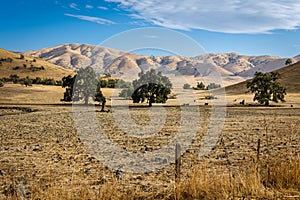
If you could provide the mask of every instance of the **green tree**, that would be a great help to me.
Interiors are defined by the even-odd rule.
[[[219,84],[214,83],[210,83],[206,88],[208,90],[219,88],[222,86]]]
[[[102,88],[106,88],[108,83],[107,80],[105,80],[101,79],[100,82],[101,89]]]
[[[32,81],[27,75],[26,79],[25,77],[23,82],[26,87],[28,86],[32,86]]]
[[[168,96],[171,92],[171,89],[172,85],[168,77],[164,76],[163,76],[161,72],[156,73],[155,69],[151,69],[151,70],[145,73],[141,72],[140,74],[139,72],[139,79],[133,81],[132,84],[134,88],[134,92],[131,96],[133,100],[134,103],[144,102],[147,98],[148,104],[149,102],[149,107],[151,107],[153,103],[164,103],[168,100]]]
[[[269,105],[269,101],[273,101],[277,103],[279,101],[284,101],[284,97],[286,94],[286,88],[282,87],[278,81],[277,80],[279,79],[279,75],[277,72],[265,73],[260,72],[256,72],[254,78],[249,82],[247,84],[248,91],[254,93],[254,96],[253,101],[257,101],[261,104],[263,104],[267,106]]]
[[[285,61],[285,65],[291,65],[292,64],[292,60],[293,59],[289,58]]]
[[[133,94],[134,90],[133,86],[130,86],[130,87],[122,89],[120,93],[119,92],[119,97],[122,97],[126,99],[130,99],[132,94]]]
[[[19,76],[15,74],[11,75],[10,76],[11,81],[12,80],[14,84],[18,83],[19,79]]]
[[[35,77],[37,78],[33,79],[32,83],[35,84],[41,84],[42,83],[42,79],[39,77]]]
[[[62,101],[71,102],[72,100],[72,96],[74,83],[76,78],[76,75],[73,76],[69,75],[62,78],[62,80],[63,84],[62,82],[62,87],[67,89],[66,90],[64,93],[64,98],[60,100]]]
[[[191,85],[187,83],[186,82],[183,86],[183,89],[191,89]]]
[[[194,86],[193,89],[198,90],[205,90],[206,87],[203,82],[197,82],[197,87],[195,88]]]
[[[94,96],[92,95],[94,95],[97,88],[98,82],[98,80],[96,74],[93,69],[94,68],[88,67],[84,68],[80,68],[78,72],[74,83],[73,90],[73,96],[72,94],[73,100],[78,101],[83,100],[85,105],[89,103],[89,98]]]
[[[101,88],[101,84],[100,80],[97,79],[97,75],[91,67],[86,67],[88,68],[81,68],[76,75],[72,76],[70,75],[62,78],[62,87],[67,89],[65,90],[63,101],[67,101],[67,102],[84,100],[84,104],[88,104],[90,98],[91,98],[95,101],[102,102],[102,106],[101,111],[104,111],[106,100],[102,93]]]
[[[105,109],[106,99],[103,94],[101,90],[101,85],[100,80],[97,85],[96,93],[94,99],[96,101],[100,103],[102,103],[100,112],[105,112],[104,107]]]

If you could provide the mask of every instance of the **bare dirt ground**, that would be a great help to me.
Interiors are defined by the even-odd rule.
[[[113,196],[127,195],[131,197],[135,196],[141,199],[153,199],[172,198],[172,193],[174,189],[174,160],[171,164],[152,172],[136,173],[119,172],[110,168],[96,158],[89,150],[82,140],[74,123],[74,118],[71,105],[59,103],[63,91],[60,87],[36,86],[30,88],[6,84],[0,91],[0,199],[10,198],[15,199],[27,198],[32,199],[55,199],[59,198],[70,199],[97,199],[107,199],[114,199]],[[188,149],[182,153],[181,177],[183,181],[189,178],[189,172],[193,167],[205,163],[209,171],[215,169],[221,174],[228,170],[235,174],[257,159],[257,151],[258,142],[260,138],[260,159],[265,160],[273,158],[299,158],[300,154],[300,99],[298,94],[289,94],[286,102],[277,107],[243,106],[238,103],[242,99],[251,100],[251,95],[227,96],[228,106],[226,110],[224,126],[215,146],[206,156],[198,157],[211,121],[212,107],[202,105],[209,100],[205,99],[199,100],[199,118],[196,118],[198,127],[192,127],[197,133]],[[183,107],[171,106],[180,104],[174,100],[170,100],[164,109],[166,114],[165,121],[161,129],[155,136],[147,138],[138,138],[126,134],[113,114],[114,108],[110,107],[111,112],[105,113],[95,112],[97,120],[106,137],[110,139],[115,145],[129,152],[141,155],[155,151],[168,144],[177,133],[181,126],[180,119]],[[145,107],[130,107],[129,112],[132,120],[143,127],[149,125],[149,109]],[[195,107],[186,105],[191,115],[195,112]],[[151,114],[159,116],[161,109],[153,109]],[[103,192],[111,191],[110,198],[103,196]],[[105,90],[104,94],[109,95],[115,92],[111,90]],[[299,189],[295,189],[294,194],[300,195]],[[88,195],[82,193],[82,188],[88,191]],[[197,98],[206,96],[199,92]],[[127,123],[127,119],[123,118],[123,123]],[[121,159],[116,161],[123,163]]]

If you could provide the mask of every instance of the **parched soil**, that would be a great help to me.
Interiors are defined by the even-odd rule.
[[[168,145],[179,132],[186,131],[185,134],[195,131],[196,136],[182,141],[191,145],[181,153],[181,180],[186,179],[191,168],[196,165],[205,162],[208,169],[219,169],[219,173],[229,170],[237,174],[242,167],[256,160],[258,151],[258,141],[260,141],[259,159],[265,160],[277,157],[284,158],[299,158],[300,152],[300,107],[253,107],[245,106],[227,107],[225,111],[224,125],[217,138],[213,138],[216,142],[207,154],[199,156],[208,132],[214,130],[216,123],[222,123],[222,119],[212,119],[213,114],[211,106],[159,107],[150,109],[146,107],[116,108],[110,108],[110,112],[103,113],[87,109],[74,114],[71,106],[44,106],[24,105],[23,109],[17,109],[13,104],[0,107],[0,200],[13,196],[41,199],[58,196],[71,190],[72,195],[65,199],[80,199],[84,196],[79,188],[84,188],[91,194],[100,195],[101,190],[113,192],[112,196],[120,194],[139,197],[143,200],[147,197],[160,199],[169,198],[174,188],[175,178],[174,165],[175,159],[159,160],[159,156],[154,162],[161,162],[163,166],[151,171],[151,162],[145,162],[144,171],[137,173],[128,172],[127,168],[121,164],[126,162],[126,156],[112,155],[111,151],[105,151],[104,146],[99,146],[100,155],[86,143],[87,139],[94,138],[99,145],[104,144],[99,141],[100,130],[103,137],[122,150],[142,157],[151,154]],[[183,109],[188,119],[197,121],[186,129],[179,129],[183,126],[182,117]],[[24,112],[25,107],[30,111],[36,112]],[[133,167],[140,163],[132,163]],[[79,115],[84,117],[78,120]],[[87,118],[93,115],[94,119]],[[87,131],[83,136],[82,131]],[[126,116],[130,116],[130,122]],[[174,151],[174,145],[170,149]],[[132,126],[133,122],[137,126]],[[108,156],[105,152],[110,152]]]

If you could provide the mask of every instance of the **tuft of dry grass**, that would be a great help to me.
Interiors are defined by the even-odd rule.
[[[292,197],[298,198],[300,194],[300,178],[299,174],[300,170],[300,158],[286,161],[282,160],[275,160],[269,161],[269,166],[266,170],[266,165],[260,166],[258,172],[255,163],[250,164],[247,166],[241,166],[241,169],[235,173],[225,169],[223,170],[218,169],[208,170],[205,164],[194,166],[192,170],[188,174],[189,178],[181,181],[176,187],[175,193],[176,199],[252,199],[260,199],[264,198],[268,199]],[[267,178],[269,172],[269,178]]]

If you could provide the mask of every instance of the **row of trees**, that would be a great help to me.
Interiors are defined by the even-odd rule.
[[[168,96],[171,92],[172,84],[169,79],[160,72],[156,73],[155,69],[152,69],[145,73],[143,72],[139,73],[139,78],[133,81],[129,87],[125,88],[120,92],[119,96],[132,99],[134,103],[144,102],[147,101],[150,108],[153,103],[166,103]],[[65,77],[63,79],[63,85],[66,89],[63,101],[77,101],[84,100],[84,104],[88,104],[90,96],[95,101],[102,102],[102,109],[103,111],[106,100],[101,91],[101,81],[97,79],[96,75],[92,68],[90,67],[84,69],[80,69],[77,75]],[[260,104],[269,105],[269,101],[273,101],[276,102],[283,101],[286,94],[286,89],[278,83],[279,75],[277,72],[266,73],[256,72],[254,78],[246,84],[248,91],[254,93],[254,101],[258,101]],[[211,89],[208,85],[206,88],[202,82],[196,86],[201,89]],[[221,86],[217,84],[211,84],[213,89]]]
[[[183,89],[187,89],[202,90],[208,90],[220,88],[221,86],[220,84],[212,83],[210,83],[210,84],[206,86],[203,82],[198,82],[196,87],[191,87],[191,85],[187,83],[186,82],[183,86]]]
[[[127,88],[131,86],[131,83],[129,82],[125,82],[124,80],[120,79],[111,79],[113,78],[103,79],[104,78],[100,79],[100,84],[101,88]]]
[[[12,82],[16,84],[18,83],[23,84],[25,84],[27,86],[32,86],[30,85],[34,84],[51,85],[62,86],[62,81],[60,80],[55,80],[52,78],[48,78],[42,79],[39,77],[37,77],[33,79],[28,77],[28,76],[24,78],[20,78],[18,75],[14,74],[13,74],[6,78],[2,78],[2,81],[5,82]]]
[[[156,73],[155,69],[152,69],[145,73],[143,72],[139,73],[139,78],[129,83],[119,80],[115,83],[115,88],[121,83],[120,87],[126,87],[120,92],[119,96],[132,99],[134,103],[144,102],[147,101],[150,108],[153,103],[164,103],[168,100],[168,96],[171,92],[172,84],[170,80],[160,72]],[[62,101],[70,102],[73,101],[82,101],[86,104],[88,104],[90,99],[102,103],[102,107],[101,111],[104,111],[106,99],[102,93],[101,88],[104,82],[97,78],[97,76],[92,67],[88,67],[86,68],[81,68],[76,75],[72,76],[70,75],[63,78],[62,81],[57,82],[52,79],[47,79],[51,82],[66,88]],[[256,72],[254,78],[246,83],[247,91],[255,94],[253,100],[265,105],[268,106],[270,101],[278,102],[283,101],[286,94],[286,88],[282,86],[278,81],[280,77],[277,72],[266,73]],[[45,83],[46,79],[43,80],[38,77],[32,80],[28,77],[21,79],[16,75],[11,75],[10,78],[4,80],[0,79],[0,87],[3,87],[5,81],[10,80],[14,82],[21,82],[25,85],[28,86],[32,84],[38,84]],[[220,85],[212,83],[206,86],[201,82],[197,84],[197,89],[211,89],[220,87]]]

